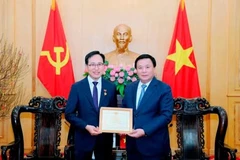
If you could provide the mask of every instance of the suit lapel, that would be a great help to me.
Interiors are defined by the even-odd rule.
[[[154,96],[153,93],[154,95],[154,91],[156,87],[155,87],[157,80],[156,82],[156,78],[153,78],[146,91],[145,92],[140,104],[138,107],[137,111],[142,110],[140,109],[144,108],[145,104],[149,101],[150,101],[152,96]]]
[[[139,80],[137,84],[136,82],[133,87],[133,92],[131,93],[135,93],[133,95],[133,100],[132,98],[133,102],[131,103],[135,104],[132,106],[134,106],[133,110],[136,110],[136,94],[137,96],[136,92],[137,94],[137,89],[139,82]]]
[[[100,99],[99,108],[105,105],[107,103],[105,102],[106,100],[104,93],[104,92],[107,93],[107,85],[105,81],[104,81],[102,77],[102,88],[101,86],[102,90],[101,88],[101,94]]]

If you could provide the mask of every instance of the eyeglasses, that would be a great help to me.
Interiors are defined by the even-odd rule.
[[[103,66],[105,64],[103,63],[91,63],[87,65],[92,68],[99,67]]]

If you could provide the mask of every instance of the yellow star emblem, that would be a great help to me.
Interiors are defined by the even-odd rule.
[[[176,40],[176,52],[167,56],[167,59],[174,61],[175,61],[175,75],[177,74],[182,67],[183,65],[193,68],[195,68],[195,66],[194,66],[189,58],[189,57],[191,54],[193,50],[193,47],[187,48],[188,49],[183,49],[183,48],[179,42],[180,41]]]

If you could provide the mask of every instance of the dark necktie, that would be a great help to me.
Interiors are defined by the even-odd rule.
[[[98,82],[93,82],[94,85],[93,90],[93,101],[96,109],[98,110],[98,93],[97,86]]]
[[[140,104],[142,99],[145,92],[145,87],[146,89],[147,85],[143,84],[140,86],[142,87],[140,95],[138,100],[138,104],[136,110]]]

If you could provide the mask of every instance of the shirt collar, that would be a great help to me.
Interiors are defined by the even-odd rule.
[[[101,84],[102,80],[102,77],[100,77],[97,81],[93,79],[89,76],[88,75],[88,80],[91,85],[93,81],[94,82],[98,82],[98,84]]]
[[[144,85],[144,83],[140,82],[142,81],[139,81],[138,88],[143,88],[141,87],[143,83]],[[147,89],[147,87],[148,87],[152,80],[151,80],[147,83],[145,83]]]

